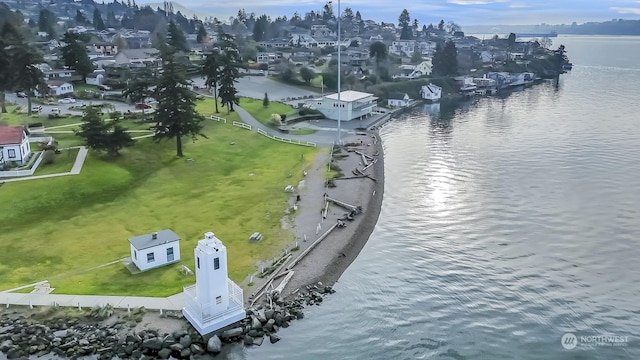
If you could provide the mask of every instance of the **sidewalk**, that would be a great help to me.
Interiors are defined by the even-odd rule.
[[[12,305],[31,306],[53,306],[76,307],[89,308],[102,307],[108,304],[116,308],[126,309],[144,307],[148,309],[180,311],[184,306],[183,294],[179,293],[165,298],[151,297],[117,296],[83,295],[68,295],[56,294],[34,293],[0,293],[0,304],[8,306]]]
[[[33,176],[29,176],[18,178],[1,180],[0,183],[23,181],[41,179],[72,175],[78,175],[81,171],[88,153],[88,148],[81,146],[73,166],[69,172],[52,174],[44,175]]]

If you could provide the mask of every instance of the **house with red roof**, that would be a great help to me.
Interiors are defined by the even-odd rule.
[[[28,159],[31,154],[31,150],[29,142],[29,138],[22,126],[0,126],[0,165],[10,162],[15,162],[20,165],[24,164]]]

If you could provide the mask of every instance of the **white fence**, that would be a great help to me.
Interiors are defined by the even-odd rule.
[[[262,135],[268,138],[278,141],[297,145],[312,147],[317,147],[316,143],[312,142],[305,142],[281,137],[268,134],[268,133],[261,129],[258,129],[257,132]]]
[[[252,126],[248,124],[242,122],[234,121],[233,121],[232,125],[235,126],[239,127],[249,130],[253,129],[252,128]]]
[[[221,122],[221,121],[225,123],[226,125],[227,121],[225,118],[223,118],[218,116],[212,115],[210,115],[210,119],[216,121]]]
[[[30,169],[24,170],[4,171],[0,171],[0,177],[14,177],[31,176],[36,171],[42,160],[44,152],[40,152],[38,157],[37,159]]]

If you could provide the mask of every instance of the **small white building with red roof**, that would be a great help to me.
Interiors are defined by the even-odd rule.
[[[0,165],[11,162],[15,162],[19,165],[23,165],[27,161],[31,154],[31,150],[29,142],[29,138],[22,126],[0,126]]]

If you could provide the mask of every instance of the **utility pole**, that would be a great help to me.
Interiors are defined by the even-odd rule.
[[[337,36],[338,48],[337,56],[338,64],[338,74],[337,78],[338,84],[338,97],[337,95],[338,103],[338,121],[337,144],[342,146],[341,135],[341,114],[342,110],[341,95],[341,17],[340,0],[338,0],[338,38]]]

